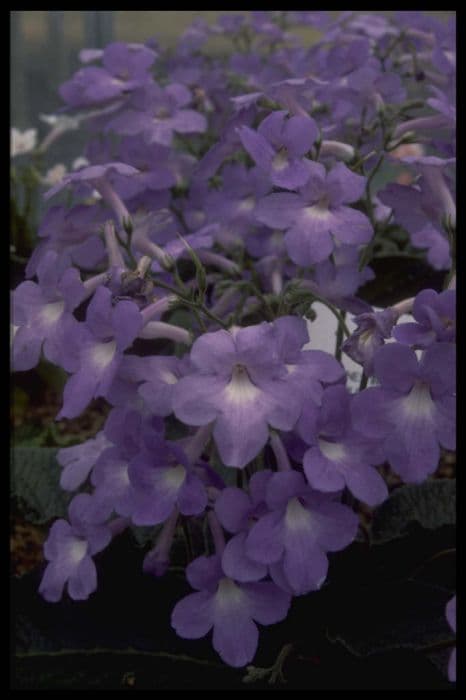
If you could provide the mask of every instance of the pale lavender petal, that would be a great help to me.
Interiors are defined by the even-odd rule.
[[[400,343],[421,348],[426,348],[435,341],[436,335],[433,330],[427,329],[417,323],[404,323],[393,328],[392,335]]]
[[[137,305],[134,302],[122,300],[113,308],[112,325],[114,330],[113,334],[116,341],[118,350],[123,351],[131,345],[138,334],[142,326],[142,317]]]
[[[303,475],[299,472],[292,470],[284,472],[278,472],[273,475],[268,484],[266,494],[266,500],[268,507],[274,510],[286,507],[288,501],[292,498],[300,494],[305,488],[305,481]]]
[[[356,201],[361,198],[365,190],[366,184],[366,178],[353,172],[341,162],[335,165],[327,176],[327,184],[329,192],[331,204],[334,208],[344,203],[350,203]]]
[[[215,623],[212,641],[214,648],[228,665],[235,667],[241,667],[251,662],[256,652],[259,634],[257,627],[246,612],[238,609],[237,605],[216,606]]]
[[[292,261],[301,267],[309,266],[327,259],[333,250],[334,244],[329,232],[329,227],[327,223],[314,219],[309,218],[304,225],[302,222],[295,225],[286,232],[284,240],[287,251]]]
[[[196,589],[201,590],[206,589],[213,592],[216,591],[219,579],[224,575],[222,570],[220,557],[217,554],[212,556],[202,556],[198,557],[189,564],[186,569],[186,577],[191,586]]]
[[[246,528],[248,519],[252,506],[249,498],[245,492],[240,489],[233,487],[227,487],[221,491],[216,500],[215,505],[215,511],[223,527],[228,531],[232,533],[236,533]]]
[[[216,378],[211,376],[197,375],[182,377],[174,387],[173,394],[173,411],[179,420],[189,425],[204,425],[213,421],[218,414],[218,408],[215,400],[219,393],[225,390],[226,380]]]
[[[270,564],[276,562],[281,558],[283,551],[283,525],[282,518],[279,513],[273,512],[262,517],[251,529],[246,540],[246,552],[249,557],[255,561],[265,564]]]
[[[241,532],[230,539],[226,545],[222,557],[222,567],[226,575],[240,582],[258,581],[266,576],[267,572],[266,565],[254,561],[247,556],[245,548],[245,544],[247,533]]]
[[[258,201],[254,214],[256,219],[260,222],[274,229],[285,229],[292,225],[304,206],[303,199],[298,195],[290,193],[275,193],[267,196]]]
[[[388,416],[388,408],[385,393],[381,387],[373,387],[358,393],[354,396],[351,405],[351,410],[354,427],[365,436],[369,437],[380,438],[385,436],[390,429],[390,422]]]
[[[37,365],[40,359],[42,344],[42,337],[37,335],[37,330],[29,326],[22,326],[16,331],[13,342],[12,353],[12,366],[15,371],[26,371],[31,369]]]
[[[75,572],[70,578],[68,584],[68,590],[70,597],[74,600],[86,600],[97,588],[97,574],[95,565],[91,557],[85,556],[79,564]]]
[[[313,527],[320,546],[321,546],[327,551],[338,551],[349,545],[354,539],[357,533],[359,518],[350,508],[339,503],[329,501],[321,503],[318,508],[312,511]]]
[[[303,156],[308,152],[318,136],[318,129],[314,120],[310,117],[298,116],[293,116],[285,122],[283,129],[283,143],[292,158]]]
[[[288,531],[286,549],[283,564],[283,571],[295,595],[301,595],[313,590],[318,590],[326,578],[328,567],[328,560],[326,555],[309,535],[309,531],[298,529],[292,532]]]
[[[257,165],[266,170],[270,168],[272,160],[275,154],[274,150],[264,136],[246,126],[238,127],[238,134],[242,144],[245,149],[253,159]]]
[[[373,228],[371,223],[367,216],[358,210],[343,206],[333,209],[333,217],[330,228],[332,233],[340,242],[355,245],[367,243],[370,241],[373,235]]]
[[[49,602],[57,602],[61,599],[66,581],[68,580],[68,573],[60,566],[58,562],[54,561],[47,565],[45,570],[38,590],[45,600]]]
[[[261,394],[255,398],[244,400],[234,398],[225,402],[222,413],[217,418],[214,429],[213,434],[221,459],[227,466],[241,468],[257,456],[268,440],[268,429],[266,420],[264,416],[264,411],[267,397]]]
[[[384,480],[374,467],[367,465],[361,464],[348,469],[345,474],[347,487],[356,498],[372,507],[376,506],[383,502],[388,496],[388,491],[387,486]]]
[[[227,330],[220,330],[215,332],[202,335],[195,341],[191,349],[190,358],[192,363],[197,369],[214,374],[222,374],[229,376],[232,364],[235,358],[236,348],[233,336]]]
[[[343,489],[345,485],[345,479],[338,469],[337,469],[332,461],[325,457],[317,447],[311,447],[304,455],[303,465],[305,473],[310,485],[317,490],[324,492],[336,492]]]
[[[185,482],[179,491],[177,501],[180,512],[184,515],[200,515],[205,509],[207,505],[207,495],[205,487],[201,480],[194,474],[188,473]]]
[[[286,618],[289,609],[291,600],[289,595],[272,583],[268,582],[261,582],[259,583],[248,583],[242,587],[251,602],[251,615],[254,620],[260,624],[267,625],[274,624]]]
[[[403,393],[409,391],[413,385],[419,374],[417,357],[414,351],[410,347],[395,343],[390,343],[381,347],[376,353],[374,359],[374,367],[375,375],[383,387],[391,390],[395,390]]]
[[[172,612],[171,619],[171,625],[179,636],[188,639],[197,639],[206,635],[210,630],[214,623],[213,594],[208,591],[202,591],[191,594],[184,598],[176,604]]]

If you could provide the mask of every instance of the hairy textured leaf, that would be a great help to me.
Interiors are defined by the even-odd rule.
[[[403,486],[396,490],[375,512],[371,530],[371,541],[376,544],[389,541],[407,534],[410,524],[414,522],[427,529],[435,529],[445,525],[454,525],[456,521],[456,479],[432,479],[420,484]]]
[[[56,459],[57,448],[17,446],[11,450],[11,495],[17,498],[19,506],[28,520],[35,524],[42,524],[54,518],[66,516],[67,506],[71,497],[61,489],[59,483],[61,468]]]
[[[351,594],[351,605],[342,607],[329,625],[328,637],[332,642],[339,641],[350,651],[359,656],[363,656],[393,649],[406,648],[417,650],[448,641],[453,636],[445,618],[445,604],[449,597],[449,593],[418,581],[399,581],[362,588]]]

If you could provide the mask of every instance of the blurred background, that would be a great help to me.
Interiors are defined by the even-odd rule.
[[[240,11],[14,11],[10,12],[11,32],[11,124],[23,130],[37,125],[38,114],[55,112],[61,105],[57,87],[80,66],[78,53],[83,47],[100,48],[112,41],[144,42],[154,36],[163,47],[174,45],[180,35],[196,17],[201,17],[210,23],[215,21],[222,14],[245,14]],[[311,42],[318,37],[318,32],[304,26],[299,33]],[[429,14],[446,17],[452,13],[436,11]],[[217,45],[221,47],[221,39]]]

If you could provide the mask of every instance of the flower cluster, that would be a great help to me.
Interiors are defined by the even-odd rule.
[[[258,625],[270,625],[286,618],[292,598],[318,590],[327,581],[329,554],[347,547],[358,536],[358,501],[374,509],[389,496],[380,466],[387,465],[406,483],[420,483],[437,469],[441,449],[455,450],[455,299],[454,246],[455,26],[417,13],[400,11],[391,17],[345,12],[335,20],[325,13],[284,11],[222,16],[213,26],[197,20],[169,53],[155,44],[112,43],[103,50],[82,50],[82,66],[61,88],[63,118],[85,124],[90,134],[84,160],[44,194],[53,201],[39,227],[39,242],[26,267],[26,279],[13,292],[12,365],[18,372],[36,367],[42,354],[68,373],[59,419],[78,417],[97,396],[112,406],[104,427],[92,440],[59,450],[63,489],[74,493],[67,518],[53,523],[44,551],[48,563],[39,590],[47,601],[58,601],[65,587],[73,600],[85,599],[98,587],[94,557],[128,526],[153,527],[153,543],[144,560],[143,569],[156,577],[166,573],[177,528],[206,525],[208,551],[194,551],[185,572],[193,592],[176,604],[170,621],[181,638],[197,639],[213,631],[212,644],[226,664],[243,667],[253,659],[258,643]],[[369,263],[395,249],[401,255],[423,258],[446,278],[444,291],[428,289],[384,309],[373,309],[358,293],[375,274]],[[339,320],[335,355],[307,346],[313,338],[313,302],[322,301]],[[346,354],[361,366],[359,391],[350,391],[344,364]],[[311,47],[301,44],[292,28],[305,23],[321,34]],[[218,34],[232,44],[227,54],[213,58],[208,41]],[[351,335],[344,319],[353,313],[356,329]],[[399,149],[407,144],[419,144],[412,156]],[[15,133],[15,154],[25,150]],[[398,178],[409,169],[410,185]]]

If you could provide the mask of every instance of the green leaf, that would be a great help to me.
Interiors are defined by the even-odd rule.
[[[375,512],[371,530],[371,541],[377,544],[407,535],[410,524],[417,523],[425,529],[435,529],[445,525],[454,525],[456,521],[456,479],[433,479],[420,484],[403,486],[394,491],[388,500],[383,503]]]
[[[56,459],[57,450],[53,448],[20,446],[11,449],[11,495],[17,498],[21,509],[29,522],[36,524],[42,524],[54,518],[66,516],[67,507],[72,495],[62,491],[59,483],[61,468]]]
[[[328,624],[327,635],[329,641],[342,643],[350,652],[358,656],[363,656],[399,648],[420,649],[445,642],[453,637],[445,618],[445,604],[449,594],[416,581],[398,581],[393,582],[373,584],[347,593],[346,604],[338,607],[338,612]]]

